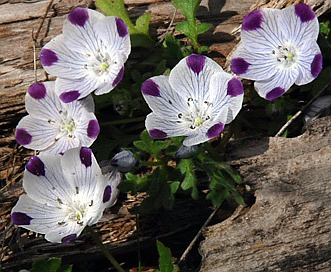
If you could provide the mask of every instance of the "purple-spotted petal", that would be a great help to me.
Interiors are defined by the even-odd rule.
[[[124,75],[124,66],[123,66],[118,73],[112,84],[113,89],[114,88],[119,84],[122,79]]]
[[[99,134],[100,130],[100,127],[97,120],[93,119],[95,120],[90,120],[88,124],[87,131],[87,136],[90,138],[96,139]]]
[[[275,88],[271,90],[271,91],[267,93],[265,98],[268,100],[273,100],[278,98],[283,95],[286,91],[284,88],[279,87],[275,87]]]
[[[38,176],[45,176],[45,166],[42,160],[37,156],[32,156],[26,165],[26,170],[30,172],[32,174]]]
[[[84,147],[83,146],[80,150],[80,157],[81,163],[85,165],[86,168],[91,166],[92,164],[92,153],[91,149]]]
[[[54,51],[50,49],[45,48],[41,50],[40,55],[40,61],[44,67],[52,66],[54,63],[58,62],[59,59],[57,55]]]
[[[316,54],[314,58],[312,63],[311,64],[311,74],[315,79],[318,76],[322,69],[322,65],[323,61],[322,55],[319,53],[320,54]]]
[[[218,123],[212,126],[212,127],[208,129],[207,134],[206,132],[207,137],[211,139],[212,138],[218,137],[221,132],[222,132],[224,128],[224,124],[222,123]]]
[[[208,89],[210,85],[210,79],[212,75],[218,72],[222,72],[223,70],[216,62],[209,58],[202,56],[193,54],[183,59],[174,67],[170,73],[169,78],[169,82],[172,89],[176,91],[180,96],[184,98],[185,102],[190,98],[194,100],[201,100],[208,95]]]
[[[250,63],[243,58],[242,57],[239,57],[232,59],[231,66],[232,71],[237,75],[241,75],[247,73],[248,69],[250,65]]]
[[[305,4],[301,3],[300,4],[294,5],[295,14],[300,18],[301,22],[305,23],[315,19],[316,17],[315,13],[313,11],[309,6]]]
[[[167,137],[167,133],[159,129],[151,129],[153,130],[149,130],[149,132],[150,136],[154,139],[163,139]]]
[[[242,29],[246,31],[249,31],[256,30],[262,27],[263,15],[261,10],[251,11],[248,15],[247,14],[244,18],[242,24]]]
[[[241,81],[236,78],[233,78],[228,82],[227,87],[227,94],[231,96],[231,97],[235,97],[243,94],[243,86]]]
[[[13,212],[11,215],[11,220],[14,224],[19,225],[30,225],[30,222],[33,218],[26,214],[27,213],[17,212]]]
[[[75,232],[74,234],[70,234],[62,238],[61,241],[63,243],[67,243],[71,242],[77,238],[77,234]]]
[[[103,198],[103,203],[105,203],[109,201],[111,197],[112,190],[110,185],[107,185],[104,191]]]
[[[120,37],[126,37],[124,36],[128,35],[128,30],[126,25],[123,20],[119,18],[115,18],[116,25],[117,29],[117,31]]]
[[[206,57],[201,55],[193,54],[186,58],[186,62],[188,66],[194,73],[199,74],[203,69],[205,65],[206,61]]]
[[[17,128],[15,134],[15,138],[16,140],[19,144],[24,146],[30,144],[32,140],[32,136],[23,128]]]
[[[80,96],[80,95],[79,91],[75,90],[71,90],[71,91],[64,92],[60,94],[59,98],[60,98],[62,102],[67,103],[69,103],[77,100]]]
[[[271,99],[275,99],[278,93],[279,94],[283,91],[281,90],[285,90],[285,92],[293,85],[298,76],[299,72],[298,70],[294,69],[283,69],[285,70],[281,70],[271,78],[268,80],[260,81],[256,81],[254,85],[256,90],[261,97],[265,98],[269,97]],[[271,91],[272,93],[267,96]]]
[[[154,80],[150,79],[147,79],[142,85],[142,92],[145,96],[146,95],[157,97],[161,97],[160,94],[160,89],[158,85]]]
[[[46,94],[46,88],[44,84],[42,83],[35,83],[31,85],[30,84],[28,91],[29,95],[33,98],[37,100],[45,98]]]
[[[69,15],[68,16],[68,20],[73,24],[81,27],[85,27],[84,26],[86,22],[89,18],[88,12],[87,9],[78,7],[71,11]]]

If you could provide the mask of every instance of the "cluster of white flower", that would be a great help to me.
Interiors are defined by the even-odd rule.
[[[64,22],[63,33],[46,44],[40,53],[40,61],[47,72],[57,77],[55,82],[33,83],[26,94],[26,109],[29,114],[20,121],[16,130],[16,139],[18,143],[28,148],[40,151],[39,155],[32,157],[25,167],[23,186],[27,194],[22,196],[12,211],[12,221],[16,224],[37,232],[45,234],[45,238],[52,242],[68,242],[74,239],[81,233],[85,226],[95,224],[100,218],[105,208],[114,204],[118,194],[117,184],[121,181],[121,174],[117,171],[128,171],[135,162],[131,153],[121,153],[114,157],[109,168],[103,166],[103,174],[90,148],[101,130],[94,114],[94,105],[91,93],[98,95],[107,93],[117,86],[124,74],[124,65],[130,53],[130,38],[127,27],[121,19],[113,16],[105,16],[93,10],[81,8],[75,8]],[[225,125],[234,120],[242,106],[244,91],[241,81],[235,76],[225,72],[217,63],[205,56],[193,54],[184,58],[174,67],[169,76],[155,76],[142,83],[142,94],[152,112],[146,118],[146,128],[153,139],[160,139],[177,136],[186,136],[183,145],[189,148],[219,136]],[[322,68],[322,55],[316,42],[319,28],[316,16],[310,7],[304,4],[298,4],[281,10],[273,9],[263,9],[251,12],[243,19],[241,44],[235,52],[231,67],[233,72],[239,77],[255,80],[255,87],[260,96],[269,100],[273,100],[284,94],[293,84],[302,85],[310,82],[317,77]]]

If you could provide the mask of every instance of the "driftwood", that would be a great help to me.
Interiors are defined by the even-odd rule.
[[[203,258],[201,271],[205,272],[210,271],[255,271],[331,271],[331,128],[331,116],[317,120],[303,135],[296,138],[288,139],[276,137],[256,139],[244,139],[232,142],[228,147],[228,159],[233,166],[237,167],[256,199],[252,206],[238,208],[234,214],[222,223],[209,227],[205,234],[205,240],[201,243],[200,252]]]

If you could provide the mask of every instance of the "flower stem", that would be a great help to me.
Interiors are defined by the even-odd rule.
[[[115,269],[119,272],[125,272],[125,271],[111,254],[109,250],[102,242],[97,234],[92,227],[88,226],[86,228],[93,239],[100,248],[107,259],[111,262]]]

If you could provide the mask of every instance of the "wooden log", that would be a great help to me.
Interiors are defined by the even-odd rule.
[[[219,224],[209,227],[204,234],[205,240],[201,243],[200,250],[203,259],[200,272],[225,271],[308,271],[331,271],[331,144],[331,116],[316,121],[302,136],[290,139],[275,137],[258,139],[254,138],[238,140],[229,144],[227,152],[229,162],[237,168],[256,199],[254,204],[249,207],[240,207],[230,218]]]

